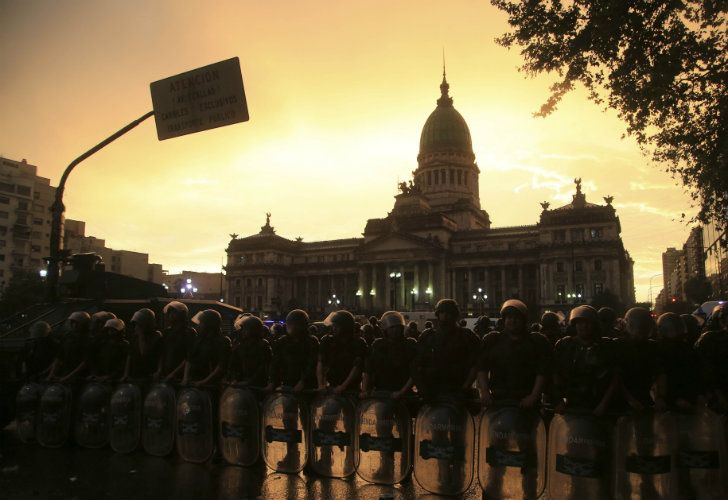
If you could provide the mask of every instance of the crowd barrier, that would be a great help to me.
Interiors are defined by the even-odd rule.
[[[200,464],[212,458],[216,445],[227,463],[249,467],[261,458],[271,470],[295,475],[307,466],[311,472],[325,477],[346,478],[356,474],[369,483],[391,485],[402,481],[412,472],[419,485],[430,493],[455,496],[468,490],[476,476],[486,498],[535,498],[547,494],[551,499],[668,498],[728,498],[727,420],[704,407],[692,413],[668,412],[600,417],[577,411],[554,415],[547,426],[540,411],[519,409],[516,402],[504,402],[481,413],[475,420],[462,400],[445,398],[421,404],[413,425],[408,402],[377,392],[362,401],[352,395],[312,391],[295,392],[285,387],[266,395],[258,388],[234,385],[217,388],[177,387],[161,382],[148,387],[134,383],[87,382],[84,386],[25,384],[17,395],[17,433],[23,443],[35,440],[44,447],[61,448],[72,436],[78,445],[89,448],[111,447],[117,453],[129,453],[141,447],[149,455],[167,456],[175,449],[183,460]]]

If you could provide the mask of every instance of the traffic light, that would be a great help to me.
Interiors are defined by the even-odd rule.
[[[671,302],[674,303],[678,302],[677,301],[677,297],[673,295],[671,298]]]

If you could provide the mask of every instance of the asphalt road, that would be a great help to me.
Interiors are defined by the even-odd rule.
[[[140,451],[127,455],[117,454],[108,448],[93,450],[70,446],[59,449],[45,449],[36,444],[19,443],[12,425],[0,432],[0,499],[122,499],[137,498],[170,499],[236,499],[253,498],[338,500],[351,499],[376,500],[382,498],[404,499],[438,498],[428,494],[412,479],[394,487],[387,487],[369,484],[356,477],[346,480],[328,479],[306,474],[290,475],[273,473],[262,464],[247,468],[217,463],[198,465],[184,462],[175,455],[164,458],[151,457]],[[464,498],[471,499],[481,498],[481,492],[476,479]]]

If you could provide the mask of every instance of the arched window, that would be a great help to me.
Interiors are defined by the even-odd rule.
[[[434,174],[434,183],[435,185],[439,184],[439,171],[435,171]]]
[[[460,185],[462,184],[462,170],[458,170],[457,173],[457,184]]]
[[[427,171],[427,185],[432,185],[432,172]]]

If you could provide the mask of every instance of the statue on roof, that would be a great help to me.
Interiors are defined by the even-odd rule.
[[[574,179],[574,183],[576,184],[576,188],[577,194],[581,194],[581,188],[582,180],[580,177]]]
[[[236,240],[239,235],[236,233],[232,233],[228,235],[230,236],[232,240]]]
[[[614,197],[610,195],[602,198],[604,199],[604,201],[608,204],[606,205],[611,205],[614,198]]]
[[[401,193],[406,195],[410,193],[410,187],[408,187],[407,183],[403,181],[399,183],[399,189],[401,192]]]
[[[266,214],[266,226],[270,226],[270,222],[271,214],[272,213],[268,212]]]
[[[545,201],[540,203],[541,206],[544,211],[549,209],[550,203],[547,201]]]

